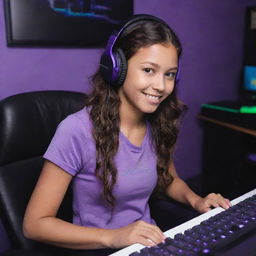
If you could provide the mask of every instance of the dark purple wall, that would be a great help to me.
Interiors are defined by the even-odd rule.
[[[239,82],[239,77],[242,63],[243,49],[244,15],[246,6],[256,5],[256,0],[227,0],[223,1],[201,0],[194,1],[188,0],[134,0],[134,13],[146,13],[156,15],[164,19],[177,33],[183,45],[183,56],[181,62],[181,77],[179,85],[179,97],[188,105],[189,110],[182,124],[175,160],[178,171],[182,177],[187,178],[199,174],[201,170],[201,157],[202,129],[197,118],[200,108],[200,104],[210,101],[226,99],[235,99],[238,95],[237,90]],[[62,90],[88,91],[89,87],[87,80],[88,76],[92,74],[97,66],[102,49],[51,49],[29,48],[6,48],[3,8],[0,4],[0,99],[14,94],[28,91],[53,89]]]

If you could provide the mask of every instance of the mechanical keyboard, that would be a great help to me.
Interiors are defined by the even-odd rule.
[[[219,207],[214,209],[176,227],[165,232],[165,236],[167,237],[164,242],[152,247],[146,247],[139,244],[135,244],[120,250],[115,253],[111,254],[111,256],[176,256],[180,255],[189,256],[199,255],[212,256],[256,256],[256,189],[255,189],[231,201],[232,207],[226,210]]]

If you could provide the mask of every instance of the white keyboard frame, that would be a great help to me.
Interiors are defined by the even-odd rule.
[[[194,226],[199,224],[203,221],[223,211],[224,211],[224,209],[220,207],[219,207],[192,219],[180,225],[165,232],[164,233],[166,237],[168,237],[173,238],[176,234],[180,233],[184,233],[184,231]],[[130,246],[129,246],[109,255],[110,256],[128,256],[132,253],[136,251],[138,251],[145,247],[144,245],[138,244],[134,244]],[[256,194],[256,189],[253,190],[231,201],[231,204],[234,205],[246,199],[247,198],[252,196]]]

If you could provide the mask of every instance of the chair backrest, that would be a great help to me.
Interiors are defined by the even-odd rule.
[[[41,247],[42,245],[24,237],[22,231],[22,226],[23,218],[27,204],[35,185],[41,170],[43,163],[42,156],[46,150],[49,143],[54,134],[58,124],[62,120],[68,115],[81,109],[84,105],[85,99],[85,95],[79,92],[61,91],[39,91],[35,92],[24,93],[12,96],[0,101],[0,215],[13,248],[20,249],[32,249]],[[71,220],[72,211],[71,202],[71,191],[69,190],[59,211],[58,216],[67,220]]]

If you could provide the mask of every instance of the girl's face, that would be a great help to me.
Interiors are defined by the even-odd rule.
[[[146,113],[150,113],[154,112],[163,100],[170,95],[174,88],[175,78],[177,70],[178,57],[176,48],[170,43],[164,44],[155,44],[151,46],[139,49],[136,54],[131,57],[128,62],[128,69],[126,78],[124,84],[119,90],[119,95],[122,105],[126,111],[132,111],[139,114]]]

